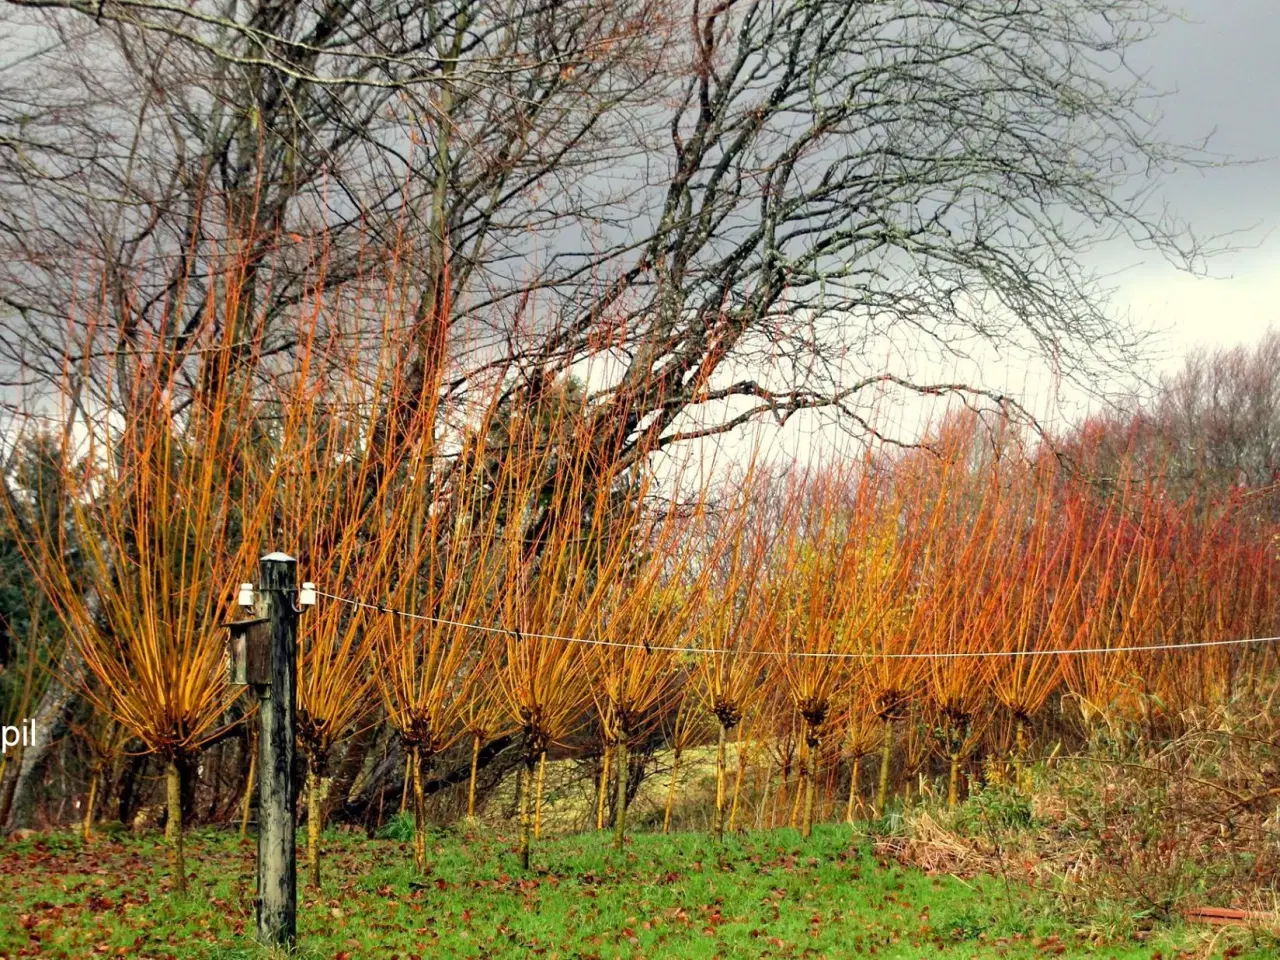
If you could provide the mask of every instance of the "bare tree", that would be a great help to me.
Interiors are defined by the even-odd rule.
[[[525,235],[592,216],[595,199],[578,181],[610,162],[627,118],[620,106],[646,94],[661,49],[660,18],[650,0],[620,0],[614,3],[472,0],[407,5],[385,0],[316,3],[50,3],[19,1],[6,4],[18,50],[0,70],[0,237],[5,253],[0,293],[10,313],[3,340],[11,380],[60,377],[63,357],[93,350],[86,330],[66,343],[68,312],[109,313],[114,337],[127,344],[142,329],[169,331],[175,349],[183,349],[217,294],[217,276],[233,264],[252,280],[225,322],[250,327],[295,304],[322,272],[327,291],[338,291],[389,252],[420,273],[418,317],[444,303],[492,302],[529,278],[506,263],[526,252]],[[453,296],[436,287],[447,274]]]
[[[545,353],[577,358],[590,351],[606,318],[625,369],[612,392],[625,397],[634,422],[671,443],[724,430],[765,414],[783,420],[800,410],[825,407],[859,418],[859,395],[887,382],[906,391],[979,393],[973,385],[920,382],[890,375],[863,350],[904,333],[960,357],[976,342],[1040,355],[1073,380],[1131,360],[1139,336],[1116,317],[1084,261],[1090,249],[1121,234],[1190,267],[1199,252],[1193,237],[1150,203],[1158,172],[1194,155],[1162,142],[1143,118],[1147,89],[1125,55],[1160,19],[1148,3],[1090,0],[1030,5],[1010,0],[902,0],[870,3],[753,1],[694,6],[685,51],[692,76],[672,82],[680,96],[661,124],[670,133],[664,153],[647,161],[657,172],[645,218],[653,230],[629,234],[615,247],[608,287],[549,337]],[[583,252],[581,269],[597,271],[594,252]]]
[[[417,323],[447,307],[449,330],[484,331],[477,367],[503,355],[554,373],[604,353],[622,370],[595,399],[625,397],[601,409],[669,442],[821,406],[866,421],[858,396],[887,382],[908,392],[974,392],[974,384],[926,383],[889,375],[861,353],[885,337],[909,336],[959,354],[977,341],[1047,357],[1069,378],[1128,361],[1138,337],[1116,318],[1083,260],[1094,245],[1122,234],[1189,264],[1198,252],[1192,237],[1152,202],[1157,173],[1196,155],[1162,141],[1145,118],[1149,88],[1128,65],[1127,52],[1161,22],[1149,0],[1077,0],[1042,6],[1007,0],[886,0],[879,2],[742,0],[668,8],[640,2],[511,5],[460,0],[405,9],[392,3],[172,5],[146,0],[8,0],[11,8],[38,8],[48,45],[15,68],[29,94],[7,91],[5,187],[27,199],[5,204],[12,245],[6,302],[28,316],[65,312],[67,284],[49,284],[50,271],[74,272],[69,251],[98,246],[109,276],[132,279],[143,264],[156,266],[146,298],[118,279],[119,312],[143,323],[181,289],[196,315],[206,302],[205,274],[232,236],[252,246],[243,256],[272,273],[270,294],[286,309],[322,254],[331,288],[360,274],[356,244],[413,225],[423,268]],[[4,337],[12,357],[31,365],[40,323]]]
[[[1143,393],[1130,396],[1124,404],[1090,418],[1057,444],[1099,484],[1110,484],[1128,472],[1143,478],[1159,478],[1177,498],[1197,497],[1208,505],[1233,495],[1248,498],[1258,513],[1272,519],[1280,515],[1280,333],[1272,330],[1256,344],[1191,352],[1180,369],[1162,376]]]

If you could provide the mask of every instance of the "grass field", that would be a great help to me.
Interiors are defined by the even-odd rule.
[[[1167,960],[1182,955],[1272,956],[1267,944],[1240,932],[1213,944],[1202,930],[1167,929],[1142,940],[1094,940],[1057,921],[1035,893],[992,877],[969,882],[881,863],[842,826],[826,826],[807,842],[788,829],[729,838],[720,851],[701,835],[636,835],[622,855],[612,851],[604,834],[545,840],[536,850],[538,869],[527,877],[517,868],[512,835],[441,833],[434,843],[435,866],[428,877],[415,877],[404,843],[345,835],[330,836],[323,891],[300,891],[300,956],[330,960],[367,958],[502,957],[589,958],[628,957],[714,958],[749,957],[1006,958],[1045,957]],[[5,894],[0,910],[0,957],[253,958],[267,955],[253,944],[253,844],[214,832],[193,835],[188,850],[193,892],[179,903],[167,896],[162,845],[155,839],[100,839],[87,849],[68,835],[33,839],[0,847],[0,874]]]

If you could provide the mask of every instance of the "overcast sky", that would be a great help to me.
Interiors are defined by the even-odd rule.
[[[1205,237],[1240,232],[1226,241],[1240,249],[1215,256],[1207,265],[1210,277],[1189,276],[1156,257],[1144,262],[1142,253],[1119,245],[1097,263],[1117,289],[1116,307],[1128,311],[1139,326],[1155,332],[1147,350],[1148,366],[1134,374],[1143,378],[1178,367],[1189,349],[1254,342],[1270,326],[1280,327],[1280,61],[1274,46],[1280,38],[1280,0],[1168,0],[1180,18],[1161,25],[1156,35],[1135,48],[1130,62],[1146,71],[1151,84],[1168,93],[1158,104],[1164,138],[1190,144],[1211,135],[1208,151],[1233,160],[1218,169],[1184,171],[1165,182],[1163,195],[1170,207]],[[974,382],[1021,397],[1045,425],[1063,427],[1104,403],[1095,392],[1056,382],[1046,367],[1028,367],[1026,360],[983,355],[967,365],[949,361],[939,368],[913,371],[922,379]],[[762,425],[757,435],[767,450],[806,459],[831,446],[846,447],[823,417],[801,415],[780,431]],[[914,400],[876,408],[879,426],[903,439],[918,436],[925,423],[936,420],[943,406]],[[1136,388],[1137,381],[1091,385],[1092,389],[1119,396]]]
[[[1121,298],[1139,319],[1166,332],[1160,341],[1162,365],[1174,364],[1188,348],[1201,343],[1230,343],[1253,340],[1270,325],[1280,326],[1280,146],[1280,60],[1275,46],[1280,34],[1280,0],[1174,0],[1185,20],[1167,24],[1136,52],[1155,85],[1171,91],[1162,104],[1165,134],[1174,139],[1190,139],[1212,132],[1211,150],[1250,162],[1212,171],[1185,172],[1168,183],[1168,196],[1174,207],[1204,233],[1248,230],[1237,242],[1247,248],[1214,259],[1209,266],[1214,278],[1197,280],[1156,264],[1120,276]]]

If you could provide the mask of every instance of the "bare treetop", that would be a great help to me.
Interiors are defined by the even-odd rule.
[[[5,363],[15,380],[59,380],[65,356],[90,357],[101,337],[125,343],[141,328],[159,333],[175,350],[197,348],[202,330],[228,322],[275,341],[265,356],[287,357],[293,347],[280,318],[321,287],[326,298],[376,298],[379,284],[400,290],[405,348],[428,364],[447,354],[453,394],[496,370],[516,385],[591,368],[587,412],[626,434],[617,456],[816,408],[834,411],[856,430],[877,432],[867,399],[883,389],[1018,406],[977,383],[921,381],[882,366],[884,342],[914,342],[956,357],[987,346],[1039,357],[1077,383],[1131,361],[1141,336],[1114,312],[1087,259],[1096,246],[1121,239],[1193,267],[1202,248],[1159,204],[1159,175],[1203,156],[1159,137],[1150,90],[1126,56],[1164,17],[1152,2],[959,0],[522,3],[171,4],[140,0],[8,0],[11,11],[39,43],[0,73],[0,243],[4,243]],[[254,278],[250,301],[209,319],[218,264],[237,256]],[[111,330],[66,324],[68,302],[106,303]]]

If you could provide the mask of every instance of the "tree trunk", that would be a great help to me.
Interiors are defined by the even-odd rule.
[[[100,769],[95,766],[94,770],[91,776],[86,802],[82,831],[83,841],[87,846],[92,840],[92,830],[94,819],[94,810],[96,803],[101,774]]]
[[[32,742],[24,747],[9,799],[4,825],[4,833],[31,826],[34,788],[41,768],[54,745],[59,742],[68,717],[77,698],[74,689],[83,672],[84,662],[74,644],[67,643],[59,670],[54,671],[34,713]]]
[[[348,807],[359,805],[365,798],[366,793],[372,795],[375,788],[380,800],[385,794],[387,773],[398,764],[393,755],[399,748],[395,729],[390,723],[379,723],[371,748],[364,751],[358,771],[345,791],[343,806]],[[372,796],[365,803],[366,808],[373,808]]]
[[[309,880],[312,887],[319,889],[321,885],[320,852],[320,836],[322,828],[322,788],[318,764],[309,758],[308,769],[306,777],[307,807],[308,864]]]
[[[727,730],[723,721],[718,722],[718,738],[716,762],[716,798],[714,828],[714,836],[717,841],[722,840],[725,826],[725,787],[726,765],[726,748]]]
[[[763,781],[762,793],[757,812],[756,823],[756,829],[763,829],[765,812],[769,809],[768,803],[772,777],[773,755],[770,750],[766,755],[766,763]]]
[[[669,834],[674,801],[676,793],[681,759],[681,752],[678,748],[674,753],[672,771],[665,802],[663,829],[663,835]]]
[[[855,756],[852,762],[845,822],[850,824],[854,823],[855,810],[858,798],[861,756]]]
[[[803,783],[797,787],[791,804],[788,822],[788,826],[793,829],[798,826],[801,807],[806,791]],[[799,777],[802,782],[807,781],[808,757],[806,753],[800,766]]]
[[[875,811],[877,816],[883,818],[886,814],[886,809],[888,798],[889,770],[892,757],[893,733],[893,720],[885,717],[882,741],[876,806]]]
[[[480,733],[474,733],[473,738],[468,790],[467,816],[468,820],[474,820],[476,807],[476,788],[479,756],[482,743]]]
[[[424,789],[425,760],[421,746],[414,746],[411,751],[414,828],[414,862],[417,872],[425,874],[427,871],[427,829],[426,796]]]
[[[546,752],[544,749],[539,756],[535,795],[534,830],[534,839],[540,839],[542,822],[542,803],[545,779],[546,761]]]
[[[116,819],[123,825],[130,825],[136,813],[138,797],[138,781],[143,775],[150,757],[146,754],[134,753],[124,760],[123,769],[118,782],[117,795]]]
[[[200,774],[200,754],[193,754],[180,759],[180,775],[182,811],[181,824],[184,826],[197,823],[196,800],[196,791],[201,779]]]
[[[213,754],[213,758],[208,779],[209,785],[209,800],[204,819],[208,823],[217,822],[221,798],[223,782],[223,770],[227,749],[227,741],[222,741],[208,748]]]
[[[615,750],[615,774],[616,780],[614,838],[614,849],[621,851],[624,845],[627,807],[627,795],[629,775],[628,763],[629,759],[626,734],[620,738]]]
[[[1014,774],[1015,790],[1024,791],[1025,775],[1025,723],[1021,716],[1015,718],[1015,741]]]
[[[522,765],[519,787],[519,811],[521,831],[521,861],[524,871],[530,870],[531,852],[531,840],[532,834],[530,808],[530,795],[532,791],[532,784],[534,764],[533,757],[529,756]]]
[[[169,860],[174,892],[181,897],[187,894],[187,883],[185,871],[184,842],[184,833],[182,821],[182,788],[179,764],[171,759],[166,766],[166,791],[168,820],[166,831],[169,841]]]
[[[814,814],[816,786],[817,756],[819,742],[816,728],[811,728],[810,734],[807,740],[805,801],[802,828],[802,835],[808,839],[812,834]]]
[[[0,758],[0,826],[5,823],[13,796],[17,772],[21,762],[22,749],[19,745],[12,754],[7,754]],[[17,756],[17,763],[10,765],[10,756]]]
[[[334,771],[322,779],[322,822],[327,823],[333,807],[335,795],[345,798],[348,791],[363,767],[363,763],[377,734],[376,728],[370,727],[356,735],[345,739],[336,747],[328,759],[327,769]]]

